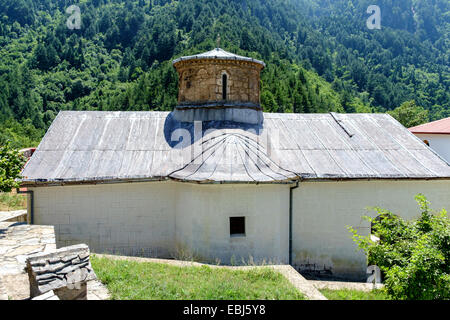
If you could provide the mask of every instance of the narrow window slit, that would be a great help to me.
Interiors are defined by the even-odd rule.
[[[228,75],[224,74],[222,76],[222,99],[225,100],[227,99],[227,76]]]

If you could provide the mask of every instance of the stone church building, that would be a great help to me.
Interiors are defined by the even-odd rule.
[[[370,234],[370,225],[360,217],[368,213],[364,208],[377,206],[386,208],[405,218],[416,218],[420,213],[413,196],[424,193],[435,208],[450,207],[450,166],[418,138],[387,114],[284,114],[264,113],[260,104],[260,72],[266,65],[261,61],[236,55],[219,49],[174,60],[174,66],[179,74],[179,91],[178,104],[172,112],[97,112],[65,111],[59,113],[23,171],[22,186],[29,189],[29,215],[33,223],[55,226],[58,247],[86,242],[93,252],[168,258],[192,256],[205,262],[238,263],[249,260],[291,264],[299,270],[322,273],[352,279],[364,279],[367,265],[365,255],[358,251],[346,227],[351,226],[358,228],[360,233]]]

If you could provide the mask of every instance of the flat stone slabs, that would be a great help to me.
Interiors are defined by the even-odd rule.
[[[292,266],[288,265],[283,265],[281,266],[274,266],[274,270],[275,269],[286,277],[291,283],[295,287],[305,295],[308,300],[328,300],[310,281],[306,279],[297,272]]]
[[[91,280],[90,282],[89,280],[87,287],[88,287],[87,300],[109,300],[110,298],[110,294],[108,290],[105,285],[104,285],[98,280]]]
[[[11,222],[18,221],[25,222],[27,218],[27,210],[19,210],[15,211],[0,211],[0,222]]]
[[[0,276],[20,274],[24,272],[25,263],[27,255],[36,253],[56,251],[55,235],[53,226],[29,225],[25,223],[4,222],[0,222]]]
[[[369,292],[373,290],[374,289],[380,289],[384,287],[384,285],[382,284],[375,284],[375,286],[371,283],[353,282],[331,281],[327,281],[309,280],[318,290],[322,289],[339,290],[343,289],[356,290],[360,291]]]
[[[26,273],[19,273],[21,274],[16,274],[0,276],[0,300],[24,300],[30,298],[30,288],[28,276]]]
[[[8,296],[7,292],[8,292],[4,285],[2,280],[0,276],[0,300],[8,300],[9,297]]]
[[[54,251],[56,248],[54,226],[29,225],[25,223],[11,222],[0,222],[0,299],[10,299],[19,300],[28,298],[30,291],[28,277],[25,271],[26,261],[27,255],[37,253]]]
[[[61,300],[55,294],[52,290],[51,290],[39,296],[33,298],[30,300]]]
[[[26,272],[26,260],[29,255],[43,253],[41,254],[50,253],[56,251],[55,235],[53,226],[29,225],[25,223],[11,222],[0,222],[0,300],[21,300],[30,298],[30,285],[29,278]],[[109,294],[106,288],[100,282],[89,281],[88,289],[87,295],[89,300],[108,299]],[[92,283],[92,288],[89,287]]]
[[[47,226],[29,225],[23,222],[0,222],[0,299],[11,299],[18,300],[27,299],[30,295],[30,288],[27,274],[25,272],[25,263],[27,255],[42,252],[49,252],[56,249],[55,238],[55,234],[53,226]]]

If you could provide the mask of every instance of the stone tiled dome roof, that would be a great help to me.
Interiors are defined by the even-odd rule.
[[[253,58],[237,55],[226,51],[220,48],[217,48],[210,51],[195,55],[182,57],[174,60],[173,63],[174,65],[179,62],[183,61],[194,60],[212,59],[225,60],[231,60],[244,61],[253,62],[262,65],[264,68],[266,65],[264,62]]]

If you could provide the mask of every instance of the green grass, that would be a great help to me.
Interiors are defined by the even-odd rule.
[[[26,195],[24,195],[13,193],[0,193],[0,211],[11,211],[25,209],[26,207]]]
[[[109,259],[92,255],[91,260],[92,265],[98,277],[107,287],[110,292],[112,299],[119,300],[250,300],[304,300],[304,296],[282,275],[269,268],[260,268],[247,271],[218,268],[212,268],[208,266],[180,267],[156,263]]]
[[[322,289],[318,291],[320,291],[324,296],[330,300],[389,300],[389,297],[385,291],[381,289],[377,289],[367,292],[356,290],[345,289],[335,290],[326,289]]]

